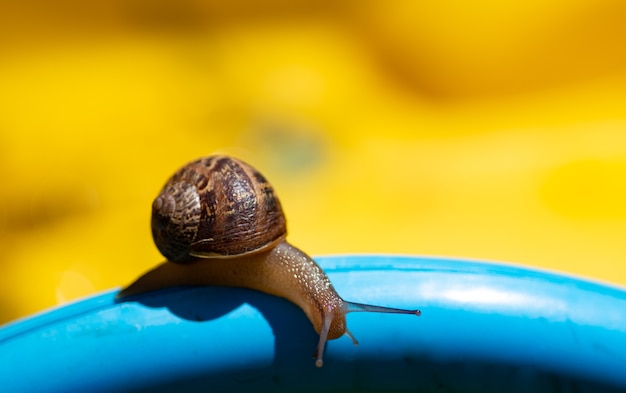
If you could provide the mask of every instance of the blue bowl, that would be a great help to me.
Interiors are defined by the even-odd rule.
[[[361,313],[348,314],[348,327],[361,343],[356,348],[346,336],[328,343],[324,368],[317,369],[311,356],[318,338],[303,311],[285,300],[246,289],[210,287],[181,287],[153,292],[124,301],[115,301],[116,289],[0,327],[0,392],[162,392],[247,391],[298,392],[377,391],[414,392],[626,392],[626,290],[556,274],[507,265],[459,260],[415,257],[347,255],[316,258],[345,300],[404,308],[421,308],[422,316]]]

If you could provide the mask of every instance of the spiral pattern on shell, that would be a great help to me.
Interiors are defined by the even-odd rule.
[[[183,263],[192,261],[196,258],[225,258],[256,252],[270,247],[286,237],[286,222],[280,202],[265,177],[249,165],[237,159],[226,156],[211,156],[196,160],[179,169],[168,181],[152,204],[152,230],[155,243],[160,252],[170,261]]]

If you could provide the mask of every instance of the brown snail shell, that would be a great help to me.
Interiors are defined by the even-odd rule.
[[[155,243],[160,252],[170,261],[181,263],[190,262],[196,257],[205,258],[225,258],[258,252],[271,247],[285,238],[287,232],[285,217],[279,200],[265,177],[249,165],[240,160],[225,156],[210,156],[190,163],[180,169],[170,178],[154,201],[152,207],[152,230]]]

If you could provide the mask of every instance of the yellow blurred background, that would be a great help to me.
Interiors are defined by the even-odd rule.
[[[149,227],[150,203],[168,177],[190,159],[218,152],[236,155],[257,167],[276,187],[289,221],[290,241],[313,255],[344,253],[385,253],[432,255],[504,261],[565,272],[624,285],[626,281],[626,41],[626,3],[620,0],[474,1],[312,1],[91,0],[27,1],[0,4],[0,324],[95,292],[127,284],[162,259],[152,243]]]

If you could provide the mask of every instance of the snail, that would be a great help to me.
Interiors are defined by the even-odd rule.
[[[421,315],[420,311],[382,307],[345,301],[338,295],[326,274],[313,259],[286,241],[286,220],[279,200],[267,180],[256,169],[236,158],[216,155],[198,159],[181,168],[170,178],[152,204],[152,233],[156,245],[166,261],[137,280],[118,294],[119,299],[145,292],[176,285],[210,285],[249,288],[287,299],[302,309],[319,335],[319,340],[313,356],[318,367],[323,366],[323,353],[327,340],[339,338],[345,334],[357,345],[357,341],[346,327],[346,313],[360,311]]]

